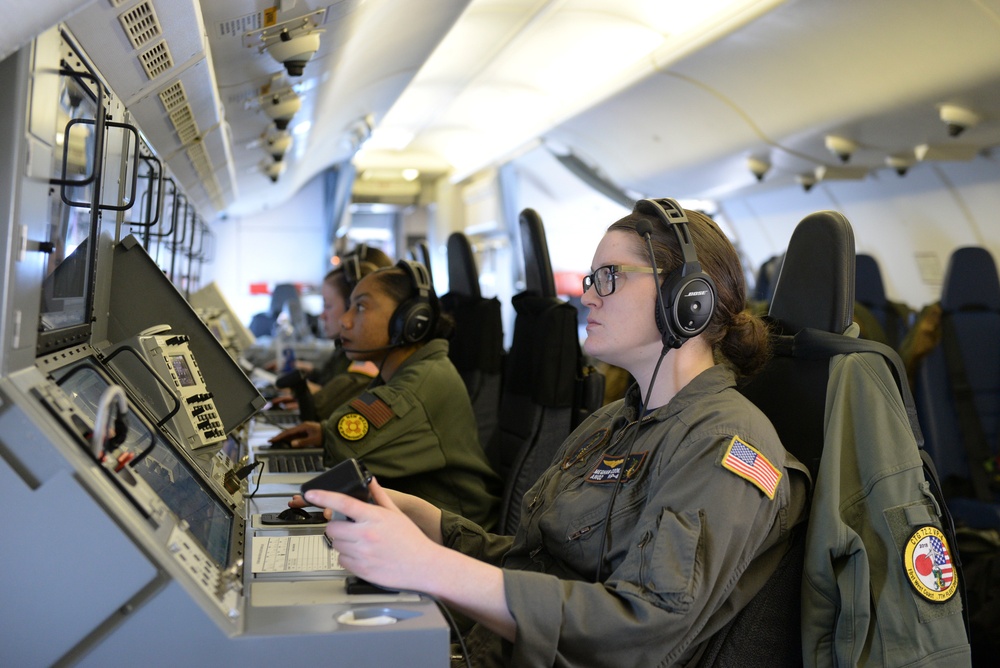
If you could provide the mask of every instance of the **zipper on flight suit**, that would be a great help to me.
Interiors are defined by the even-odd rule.
[[[621,443],[624,437],[632,426],[649,418],[649,413],[638,421],[634,420],[628,421],[617,433],[616,440],[608,445],[608,450]],[[567,538],[567,541],[571,541],[576,540],[592,531],[594,525],[589,525],[579,529]],[[575,466],[576,464],[586,460],[592,453],[594,449],[600,442],[582,452],[580,452],[570,466]],[[527,511],[532,512],[538,503],[545,486],[541,485],[527,506]],[[533,558],[540,548],[537,548],[528,555]],[[631,506],[619,510],[619,512],[626,512]]]

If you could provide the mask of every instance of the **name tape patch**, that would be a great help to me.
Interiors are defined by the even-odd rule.
[[[627,459],[620,455],[603,454],[595,467],[586,478],[586,482],[597,484],[613,483],[621,477],[623,483],[628,482],[640,471],[648,452],[631,453]]]

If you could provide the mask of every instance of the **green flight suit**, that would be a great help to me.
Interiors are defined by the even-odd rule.
[[[805,467],[784,450],[769,420],[735,389],[734,372],[719,364],[696,377],[666,405],[648,413],[635,431],[640,397],[634,384],[624,399],[608,405],[587,419],[564,443],[551,466],[524,498],[521,524],[514,537],[494,536],[451,514],[441,520],[446,545],[503,567],[506,603],[517,624],[517,641],[510,645],[477,625],[466,638],[474,666],[644,666],[681,665],[696,661],[706,642],[760,590],[784,553],[793,527],[805,518],[809,480]],[[606,549],[601,546],[605,519],[615,479],[624,470],[624,478],[613,507]],[[600,576],[594,581],[600,554],[604,554]],[[622,462],[631,442],[631,455]]]
[[[478,523],[494,527],[498,516],[500,480],[488,463],[483,448],[479,445],[474,415],[465,385],[448,357],[448,341],[434,338],[420,348],[402,364],[387,384],[375,377],[367,390],[355,399],[338,407],[323,424],[327,466],[354,457],[362,460],[383,486],[418,496],[445,510],[456,513]]]
[[[370,375],[346,370],[333,377],[317,392],[312,396],[319,419],[324,420],[330,416],[340,406],[361,394],[373,380]]]

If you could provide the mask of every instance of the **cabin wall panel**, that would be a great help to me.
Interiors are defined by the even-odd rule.
[[[251,295],[249,288],[251,283],[304,283],[319,286],[329,267],[325,240],[326,228],[323,219],[323,188],[321,179],[313,179],[294,196],[277,207],[252,215],[217,221],[213,224],[217,248],[214,262],[204,265],[202,284],[208,284],[214,279],[244,325],[249,323],[254,314],[268,310],[271,295]]]
[[[984,246],[1000,259],[1000,163],[993,156],[981,156],[970,162],[928,163],[915,165],[902,179],[889,170],[880,170],[859,181],[833,181],[817,184],[808,194],[798,187],[763,191],[720,201],[720,209],[737,232],[739,244],[754,268],[773,255],[782,253],[797,222],[812,212],[829,208],[844,213],[854,226],[857,250],[872,255],[879,261],[888,297],[918,307],[936,301],[940,293],[940,281],[926,281],[921,272],[922,263],[929,262],[943,272],[954,248],[971,245]]]

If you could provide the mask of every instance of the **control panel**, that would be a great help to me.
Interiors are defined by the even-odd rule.
[[[183,334],[170,333],[168,326],[160,326],[142,332],[135,340],[134,350],[142,354],[153,369],[171,390],[179,405],[168,425],[180,442],[193,449],[216,444],[227,438],[212,395],[208,390],[203,376],[189,344],[189,337]],[[174,401],[168,398],[167,405]]]

